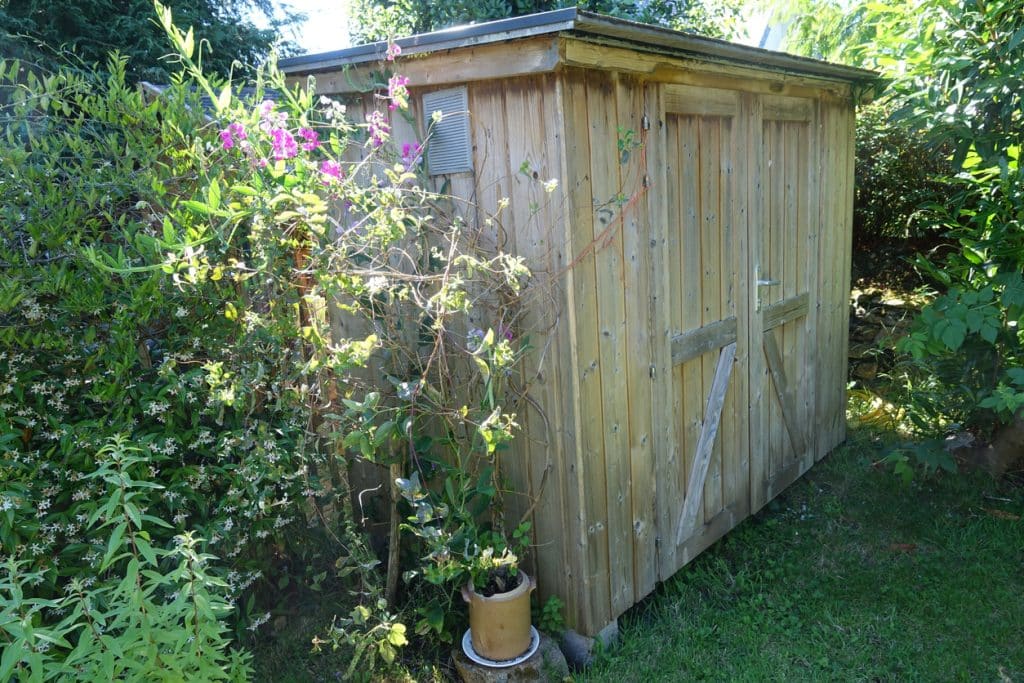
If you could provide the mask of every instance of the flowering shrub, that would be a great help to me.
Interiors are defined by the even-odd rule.
[[[158,669],[186,678],[245,677],[245,657],[228,654],[223,618],[241,634],[269,617],[257,608],[288,583],[288,557],[304,557],[298,572],[309,571],[323,539],[354,526],[346,471],[359,457],[423,482],[423,492],[465,505],[469,498],[438,480],[439,473],[460,472],[453,482],[497,503],[495,457],[513,435],[514,416],[501,408],[502,387],[518,356],[517,300],[529,274],[519,258],[475,252],[470,227],[444,214],[416,176],[423,141],[391,141],[388,113],[374,111],[359,125],[349,121],[344,106],[303,89],[289,90],[273,69],[266,75],[279,99],[236,99],[230,85],[209,83],[194,61],[191,33],[180,32],[159,4],[161,19],[180,55],[183,77],[151,103],[124,82],[124,60],[112,58],[109,79],[69,72],[25,77],[18,63],[0,63],[0,86],[7,91],[6,146],[0,156],[1,261],[7,274],[0,287],[0,541],[9,573],[0,587],[4,672],[76,672],[88,678],[143,677]],[[367,628],[383,659],[405,641],[391,613],[361,623],[388,623],[387,629]],[[390,109],[408,107],[407,79],[394,75],[387,89]],[[357,582],[366,609],[379,610],[372,572]],[[86,636],[94,623],[118,643]],[[121,664],[109,662],[119,647],[133,654]],[[352,147],[364,147],[361,161],[345,161]],[[472,331],[471,319],[502,333]],[[199,95],[213,103],[209,118]]]

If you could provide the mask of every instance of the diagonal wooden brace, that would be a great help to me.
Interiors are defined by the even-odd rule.
[[[690,536],[696,527],[698,511],[702,500],[703,489],[720,423],[730,377],[736,352],[736,341],[722,348],[710,390],[704,418],[688,483],[682,512],[679,520],[676,544],[681,544]]]

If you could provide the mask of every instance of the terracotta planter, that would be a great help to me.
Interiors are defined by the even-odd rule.
[[[531,624],[530,595],[536,586],[536,582],[520,569],[522,580],[516,588],[504,593],[497,593],[490,597],[482,596],[475,591],[471,581],[462,590],[462,596],[469,606],[470,630],[473,649],[480,656],[490,660],[501,661],[516,658],[528,650],[531,640]]]

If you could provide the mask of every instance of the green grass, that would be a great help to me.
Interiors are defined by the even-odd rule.
[[[620,644],[577,680],[584,681],[914,681],[1024,681],[1024,521],[1024,489],[980,475],[950,476],[903,485],[889,470],[873,467],[881,445],[862,433],[830,456],[763,511],[740,526],[661,587],[655,594],[620,618]]]
[[[1024,683],[1024,520],[1024,490],[1019,483],[996,483],[985,475],[965,474],[917,481],[906,487],[889,469],[873,466],[883,453],[882,444],[861,431],[753,518],[738,527],[620,619],[620,644],[579,677],[579,681],[985,681]],[[255,645],[257,682],[338,681],[349,663],[350,651],[310,654],[311,637],[325,632],[333,614],[348,611],[344,594],[339,594],[292,606],[294,615],[272,624]],[[404,651],[402,672],[366,673],[366,680],[441,681],[454,676],[443,647],[420,644]]]

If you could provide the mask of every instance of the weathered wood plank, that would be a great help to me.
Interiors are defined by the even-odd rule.
[[[819,456],[827,451],[830,435],[825,427],[830,421],[830,392],[832,346],[830,346],[831,305],[832,294],[830,269],[834,266],[830,256],[831,250],[824,245],[834,243],[834,216],[829,204],[830,198],[836,191],[830,171],[830,158],[834,153],[835,140],[833,125],[832,108],[825,103],[819,103],[819,123],[821,144],[818,149],[819,194],[816,209],[819,215],[820,237],[818,244],[818,271],[816,275],[819,296],[818,303],[818,325],[815,331],[815,345],[819,351],[818,376],[818,396],[815,406],[815,424],[820,427],[815,431],[816,451]]]
[[[477,83],[468,89],[468,101],[474,150],[473,163],[476,170],[473,194],[478,243],[481,248],[495,251],[508,249],[508,230],[504,229],[505,222],[512,229],[511,211],[499,211],[502,200],[510,198],[512,191],[507,161],[507,141],[504,129],[505,107],[504,87],[497,83]]]
[[[640,74],[661,82],[740,91],[759,94],[825,98],[848,103],[850,90],[848,84],[818,78],[788,74],[767,74],[762,70],[743,66],[703,60],[671,57],[663,54],[649,54],[630,49],[596,44],[575,38],[563,38],[564,64],[627,74]]]
[[[652,446],[652,403],[651,386],[653,362],[652,355],[652,271],[650,259],[648,205],[646,199],[645,177],[649,167],[647,136],[642,119],[645,114],[644,90],[642,83],[624,78],[619,81],[616,100],[619,135],[633,136],[642,146],[629,150],[626,156],[619,159],[623,195],[629,197],[623,209],[623,243],[626,326],[628,413],[628,447],[633,551],[633,587],[632,602],[637,602],[653,590],[657,580],[657,557],[655,519],[655,464]]]
[[[558,345],[561,319],[564,308],[561,297],[562,287],[556,275],[561,270],[554,242],[557,217],[564,209],[553,202],[553,195],[546,193],[536,178],[554,178],[560,168],[560,144],[562,131],[552,76],[543,75],[522,80],[521,112],[534,112],[534,121],[523,132],[525,160],[531,169],[530,179],[520,172],[517,196],[525,198],[530,214],[525,223],[516,223],[518,251],[531,260],[534,280],[527,298],[532,310],[523,322],[536,349],[526,357],[528,388],[534,400],[518,409],[528,433],[517,436],[530,440],[530,452],[527,460],[531,486],[532,521],[536,542],[531,553],[536,559],[535,575],[544,594],[554,594],[552,587],[572,585],[565,578],[567,562],[564,543],[559,542],[566,530],[562,497],[562,467],[565,457],[561,438],[564,397],[557,384],[559,363],[551,357]]]
[[[762,277],[782,283],[785,279],[784,266],[784,244],[785,216],[784,171],[786,163],[782,127],[780,122],[764,119],[769,151],[766,171],[769,181],[766,198],[769,203],[767,237],[766,268],[762,268]],[[780,404],[770,399],[767,403],[769,418],[767,435],[770,455],[768,474],[772,478],[783,466],[786,444]],[[782,284],[762,288],[762,306],[770,305],[783,297]],[[767,375],[764,381],[771,382]]]
[[[708,352],[719,349],[737,340],[737,320],[734,315],[729,317],[674,336],[671,342],[671,356],[673,365],[679,365],[699,357]]]
[[[680,139],[680,190],[677,196],[680,204],[681,255],[682,259],[679,273],[680,331],[702,327],[702,295],[700,196],[701,177],[700,154],[700,118],[692,116],[676,116]],[[701,425],[707,395],[704,384],[702,362],[696,359],[681,366],[679,378],[683,400],[682,419],[683,437],[681,446],[684,465],[680,468],[680,488],[685,491],[693,468],[696,448],[701,431]]]
[[[720,173],[721,165],[720,140],[723,121],[721,117],[700,117],[700,124],[700,227],[701,291],[702,325],[721,320],[721,270],[723,266],[721,255],[722,222],[720,200]],[[704,519],[711,519],[721,507],[721,440],[716,440],[704,480]],[[714,356],[703,356],[701,360],[704,391],[708,391],[714,379],[716,366]]]
[[[794,291],[809,296],[810,283],[808,274],[813,267],[812,252],[808,251],[809,233],[810,195],[808,188],[810,177],[810,139],[813,134],[812,122],[815,102],[807,100],[809,111],[807,122],[796,125],[796,137],[793,155],[797,162],[794,171],[794,181],[796,197],[795,236],[794,251],[797,255],[794,266]],[[794,389],[796,408],[795,420],[799,424],[804,435],[804,449],[797,454],[802,463],[801,468],[805,472],[813,462],[813,449],[807,437],[811,430],[806,396],[809,388],[810,366],[809,351],[813,344],[809,343],[806,314],[791,324],[794,338],[794,361],[790,375]]]
[[[750,513],[758,511],[767,501],[764,484],[768,477],[769,448],[766,442],[768,418],[766,388],[766,370],[763,352],[759,349],[761,342],[761,313],[758,307],[760,293],[754,277],[765,260],[768,219],[765,192],[763,186],[767,156],[762,111],[761,98],[752,94],[745,94],[742,101],[741,118],[746,128],[748,145],[747,156],[747,178],[745,199],[749,207],[747,231],[750,239],[748,250],[751,260],[747,272],[750,279],[750,294],[746,299],[749,332],[746,338],[749,385],[748,395],[749,435]]]
[[[659,474],[658,491],[662,513],[659,527],[661,568],[659,579],[666,580],[678,569],[675,540],[678,517],[678,501],[682,500],[685,494],[687,457],[686,452],[686,431],[683,376],[685,366],[675,366],[671,361],[671,339],[676,331],[684,329],[683,318],[683,216],[681,202],[683,182],[687,171],[682,149],[680,117],[666,113],[665,120],[666,153],[664,166],[665,186],[660,192],[655,187],[655,194],[664,197],[666,213],[667,263],[662,275],[669,289],[669,297],[666,303],[669,363],[665,370],[669,377],[668,381],[670,390],[667,396],[671,418],[670,427],[670,447],[662,470]]]
[[[809,292],[803,292],[797,295],[787,298],[769,305],[762,310],[763,328],[764,331],[770,330],[806,316],[809,311]]]
[[[510,180],[506,220],[509,227],[506,249],[526,255],[530,267],[541,267],[536,262],[526,225],[531,216],[531,199],[526,188],[518,180],[518,170],[524,155],[532,151],[532,123],[528,126],[523,118],[529,115],[524,93],[533,85],[530,81],[514,80],[502,84],[503,108],[493,130],[499,149],[504,151],[500,158],[501,165],[497,170]],[[545,435],[534,431],[530,422],[530,409],[528,400],[520,400],[515,407],[524,430],[514,442],[517,457],[502,458],[500,464],[507,479],[508,488],[503,491],[504,516],[514,523],[523,517],[531,507],[535,489],[531,479],[530,462],[533,455],[539,451],[538,438],[544,439]],[[518,370],[518,383],[531,397],[535,393],[532,386],[537,361],[535,348],[530,356],[523,359]],[[536,312],[529,311],[523,322],[527,329],[541,329],[532,327],[538,322]]]
[[[584,533],[576,549],[580,556],[581,600],[575,613],[578,628],[588,633],[595,633],[612,620],[609,576],[610,551],[608,533],[602,379],[600,369],[600,332],[597,302],[597,267],[592,244],[603,228],[595,220],[593,202],[590,105],[599,106],[599,100],[589,97],[587,77],[582,71],[569,71],[564,80],[564,105],[569,123],[565,132],[568,164],[571,171],[566,181],[574,233],[572,276],[573,356],[574,390],[579,398],[577,425],[577,450],[572,471],[576,484],[576,496],[580,501],[580,515]]]
[[[727,395],[726,415],[730,415],[731,428],[728,432],[723,463],[723,503],[725,507],[743,513],[749,509],[749,458],[750,446],[749,423],[749,358],[750,353],[748,303],[751,299],[749,276],[751,269],[750,239],[748,222],[750,208],[746,200],[748,167],[750,154],[746,122],[740,117],[739,102],[737,112],[731,122],[731,133],[725,153],[730,162],[722,168],[727,177],[725,201],[732,227],[731,259],[724,275],[733,285],[727,310],[737,318],[737,347],[732,383]]]
[[[686,496],[679,520],[676,543],[681,544],[694,532],[699,522],[698,516],[701,506],[705,481],[719,427],[736,351],[736,344],[732,343],[722,349],[717,362],[715,374],[708,397],[703,425],[696,449],[694,464],[687,487]]]
[[[736,232],[733,184],[734,165],[735,113],[734,109],[733,116],[720,118],[719,153],[719,211],[720,228],[719,235],[719,318],[736,317],[735,293],[737,273]],[[718,500],[715,504],[714,515],[731,502],[730,496],[735,485],[734,472],[736,465],[738,434],[742,421],[731,417],[722,427],[716,459],[718,464],[717,483]],[[728,415],[735,415],[744,407],[734,381],[726,392],[724,411]]]
[[[802,426],[796,422],[796,412],[794,398],[786,376],[782,356],[773,331],[764,333],[764,350],[776,395],[779,403],[782,419],[794,448],[795,452],[801,453],[806,449]],[[782,471],[783,467],[778,470]]]
[[[673,486],[678,468],[677,443],[673,408],[677,392],[673,391],[672,324],[670,308],[671,292],[670,273],[676,270],[675,262],[671,260],[670,232],[674,233],[677,225],[669,222],[669,194],[668,179],[674,172],[677,161],[668,142],[661,85],[646,84],[646,110],[651,123],[645,143],[650,188],[646,196],[649,226],[647,245],[649,252],[651,286],[649,308],[651,331],[651,377],[650,381],[652,440],[655,468],[655,532],[657,580],[667,578],[666,568],[674,563],[675,547],[666,531],[674,522],[676,503],[679,499],[678,487]]]
[[[444,85],[495,80],[554,71],[560,62],[558,37],[548,35],[506,43],[500,43],[463,48],[455,52],[445,51],[401,60],[401,73],[410,79],[410,87],[436,87]],[[317,92],[327,94],[355,92],[379,82],[380,62],[340,70],[328,71],[316,74]],[[305,81],[305,76],[289,78],[290,83]]]
[[[748,511],[742,507],[727,506],[701,527],[678,548],[680,566],[687,564],[707,548],[722,537],[749,515]]]
[[[799,206],[798,180],[802,161],[798,156],[797,140],[805,123],[788,119],[780,123],[785,160],[785,165],[780,170],[783,175],[784,205],[783,229],[780,231],[783,245],[783,264],[781,294],[783,298],[792,298],[800,291],[797,266],[798,260],[802,257],[798,240]],[[792,393],[798,386],[795,382],[798,363],[796,355],[798,347],[798,332],[795,325],[784,325],[781,329],[783,370]],[[789,460],[802,458],[803,452],[796,440],[790,438],[783,451],[781,466],[786,467]],[[806,428],[797,420],[794,401],[792,406],[779,406],[785,420],[802,432]],[[799,104],[799,99],[792,104]]]
[[[815,101],[812,119],[809,130],[807,154],[806,191],[808,198],[806,213],[808,224],[805,248],[806,257],[804,278],[808,293],[808,313],[804,320],[806,372],[802,394],[804,423],[810,426],[816,425],[817,395],[820,378],[820,351],[816,342],[816,331],[819,324],[820,293],[818,271],[821,267],[818,247],[821,224],[818,209],[820,198],[820,171],[819,164],[821,142],[820,103]],[[816,460],[819,456],[813,427],[808,427],[810,457]]]
[[[583,611],[584,592],[579,589],[584,574],[582,549],[585,545],[585,528],[580,491],[578,460],[580,456],[579,409],[581,398],[577,391],[576,372],[575,308],[575,272],[569,265],[576,247],[576,215],[564,208],[571,205],[571,189],[567,179],[577,171],[569,156],[575,157],[575,148],[569,149],[573,137],[567,132],[573,123],[566,99],[565,82],[560,76],[551,76],[545,79],[553,84],[546,98],[546,107],[553,112],[553,124],[547,129],[553,138],[550,165],[560,182],[553,202],[544,208],[553,230],[551,255],[552,291],[560,307],[557,324],[554,330],[555,342],[549,364],[554,391],[557,396],[552,430],[561,450],[555,463],[558,479],[551,484],[561,500],[558,512],[562,521],[562,533],[553,537],[559,541],[563,566],[558,568],[560,582],[544,588],[546,595],[557,595],[565,602],[565,614],[570,615],[574,624],[582,621],[578,615]]]
[[[620,174],[618,139],[617,99],[622,87],[617,76],[606,77],[595,74],[593,78],[588,75],[588,101],[590,109],[592,176],[595,230],[600,226],[603,238],[595,250],[595,263],[598,273],[597,290],[604,427],[607,510],[610,554],[610,575],[612,610],[617,615],[633,605],[633,539],[629,457],[629,421],[623,249],[623,214],[618,200],[623,187]]]
[[[795,122],[810,122],[815,104],[813,100],[803,97],[794,97],[775,95],[765,95],[763,98],[764,120]]]
[[[739,101],[739,92],[734,90],[728,90],[682,85],[665,85],[664,92],[666,112],[678,114],[701,116],[734,116],[738,113]]]

